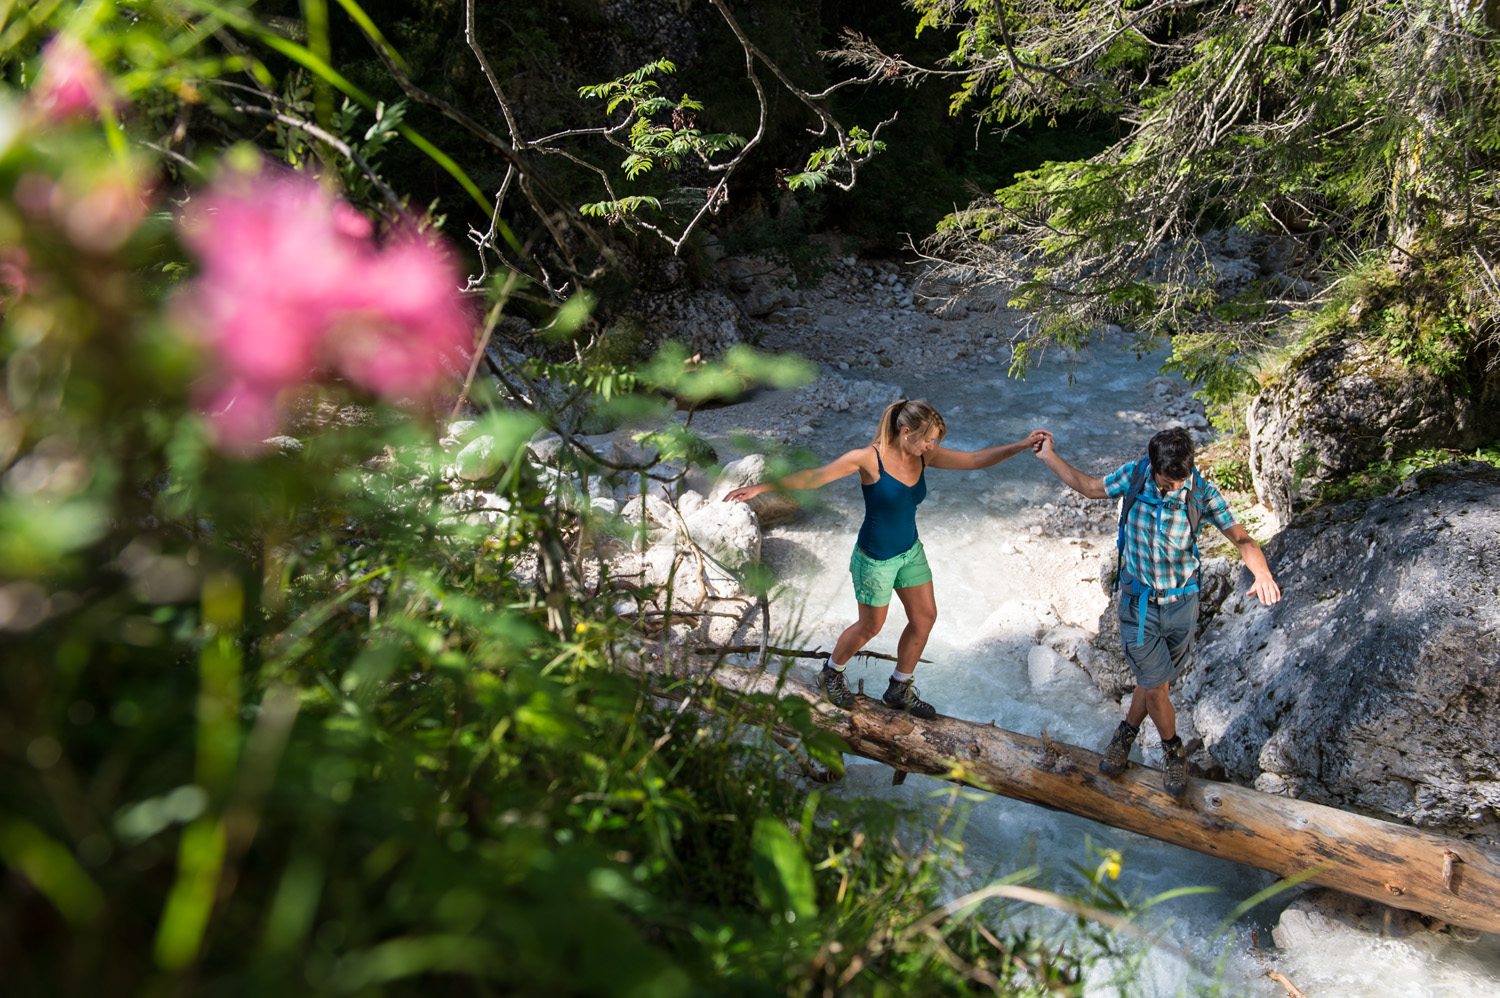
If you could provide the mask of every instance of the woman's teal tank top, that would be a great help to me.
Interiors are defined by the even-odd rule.
[[[871,484],[861,484],[865,505],[865,515],[856,544],[873,560],[886,560],[906,552],[917,542],[915,517],[916,507],[926,498],[925,471],[925,457],[922,471],[917,482],[909,487],[884,470],[878,447],[876,451],[880,477]]]

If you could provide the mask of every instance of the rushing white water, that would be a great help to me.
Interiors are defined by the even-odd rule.
[[[1273,882],[1271,875],[1066,814],[992,796],[973,805],[965,835],[966,891],[1023,866],[1042,866],[1037,883],[1071,894],[1086,885],[1069,864],[1096,866],[1084,843],[1121,851],[1124,869],[1114,886],[1138,902],[1178,887],[1202,885],[1214,891],[1165,901],[1142,919],[1165,938],[1132,971],[1130,993],[1157,996],[1204,993],[1216,983],[1223,995],[1286,995],[1264,972],[1276,969],[1312,998],[1486,998],[1500,994],[1500,939],[1490,935],[1472,943],[1434,932],[1399,940],[1347,932],[1306,950],[1278,951],[1271,946],[1271,927],[1298,890],[1282,892],[1218,931],[1240,904]],[[1097,692],[1084,674],[1033,688],[1025,657],[1034,628],[1050,603],[1064,622],[1093,628],[1108,600],[1098,585],[1079,581],[1098,572],[1096,553],[1113,546],[1113,535],[1091,537],[1093,552],[1059,538],[1036,538],[1031,532],[1038,506],[1057,499],[1061,484],[1041,462],[1026,453],[984,472],[930,471],[928,499],[918,512],[919,531],[932,565],[939,616],[916,679],[924,697],[944,713],[1100,749],[1121,716],[1120,707]],[[1035,425],[1053,430],[1060,455],[1096,475],[1141,452],[1156,426],[1145,415],[1163,356],[1138,357],[1116,344],[1105,344],[1073,366],[1060,359],[1044,362],[1023,381],[1006,378],[1003,364],[984,364],[900,379],[905,395],[930,400],[948,421],[947,447],[970,449],[1019,439]],[[824,504],[796,524],[767,532],[767,558],[780,563],[788,588],[775,602],[777,638],[830,649],[839,632],[855,618],[847,563],[862,512],[856,478],[831,484],[816,495]],[[948,805],[953,786],[918,774],[893,787],[889,768],[849,756],[848,776],[830,792],[892,799],[937,813]],[[820,414],[809,443],[824,460],[870,441],[875,410]],[[877,697],[884,689],[889,663],[855,660],[848,675]],[[887,625],[869,648],[892,654],[906,618],[894,600]],[[888,371],[855,372],[850,375],[892,382]],[[1099,982],[1092,993],[1114,994],[1113,986]],[[800,665],[799,673],[810,681],[813,667]]]

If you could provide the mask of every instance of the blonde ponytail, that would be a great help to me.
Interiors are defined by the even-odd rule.
[[[899,438],[901,429],[907,429],[914,437],[924,437],[936,426],[939,442],[946,435],[946,425],[940,414],[925,400],[912,400],[902,399],[889,405],[880,416],[873,444],[883,452],[889,451]]]

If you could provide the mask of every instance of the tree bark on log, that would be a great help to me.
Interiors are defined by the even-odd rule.
[[[923,773],[1015,799],[1063,811],[1285,877],[1311,873],[1310,882],[1474,930],[1500,934],[1500,850],[1305,801],[1266,794],[1232,784],[1193,778],[1183,799],[1166,795],[1158,772],[1134,765],[1117,779],[1098,772],[1099,755],[1087,749],[977,723],[943,715],[921,722],[861,694],[847,711],[824,702],[817,687],[768,671],[750,670],[684,654],[665,669],[660,657],[631,666],[649,680],[700,677],[730,696],[752,694],[802,698],[812,703],[819,724],[844,739],[849,752],[909,772]],[[659,694],[681,700],[681,692]]]

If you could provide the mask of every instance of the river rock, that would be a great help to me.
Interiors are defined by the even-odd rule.
[[[1210,257],[1208,263],[1208,271],[1215,289],[1226,296],[1237,293],[1253,281],[1260,277],[1260,268],[1252,260],[1227,257]]]
[[[1500,526],[1500,471],[1475,462],[1432,469],[1408,481],[1391,496],[1324,509],[1284,529],[1266,548],[1284,597],[1268,609],[1250,595],[1244,574],[1203,637],[1197,668],[1186,677],[1178,707],[1190,711],[1207,747],[1234,779],[1261,789],[1380,815],[1440,832],[1500,842]]]
[[[480,430],[480,423],[475,420],[458,420],[448,424],[443,435],[439,440],[439,445],[446,448],[470,441]]]
[[[667,585],[680,554],[676,535],[669,535],[662,541],[652,545],[642,556],[641,563],[643,570],[643,581],[646,585],[661,587]]]
[[[753,453],[725,465],[722,472],[708,498],[712,502],[721,501],[728,492],[740,487],[759,483],[765,480],[767,465],[765,455]]]
[[[1316,496],[1323,485],[1395,455],[1427,447],[1473,449],[1500,434],[1500,369],[1472,396],[1456,392],[1447,382],[1421,369],[1403,365],[1356,340],[1346,339],[1305,356],[1263,389],[1249,407],[1250,461],[1257,497],[1284,523]]]
[[[1027,656],[1028,676],[1033,687],[1042,687],[1049,686],[1072,679],[1082,679],[1084,675],[1077,666],[1045,644],[1031,646]]]
[[[1069,625],[1061,625],[1050,629],[1043,637],[1040,643],[1069,661],[1076,661],[1081,647],[1090,643],[1092,635],[1085,629]]]
[[[1282,950],[1304,950],[1362,944],[1372,936],[1397,940],[1431,932],[1422,916],[1416,913],[1390,907],[1325,888],[1314,888],[1292,901],[1282,913],[1272,932],[1273,941]]]
[[[1102,646],[1110,642],[1102,629],[1097,644],[1079,646],[1077,662],[1093,683],[1106,696],[1114,700],[1129,694],[1136,688],[1134,674],[1124,656],[1118,649],[1118,625],[1116,617],[1110,625],[1114,628],[1114,651]],[[1107,612],[1102,620],[1110,616]]]
[[[495,439],[491,436],[483,435],[475,438],[461,449],[455,457],[455,465],[459,477],[467,481],[482,481],[495,477],[504,462],[497,448]]]
[[[726,494],[736,488],[763,482],[767,476],[765,456],[760,454],[750,454],[725,466],[723,473],[715,485],[709,497],[709,502],[721,502]],[[800,502],[793,496],[783,492],[766,492],[751,498],[745,504],[755,515],[761,529],[789,521],[800,511]]]
[[[650,525],[676,528],[679,521],[670,504],[660,497],[649,494],[634,495],[622,509],[621,516],[629,522],[638,523],[645,521]]]
[[[760,529],[754,514],[742,503],[708,502],[683,519],[688,534],[710,559],[731,574],[760,559],[761,539]]]
[[[1207,284],[1220,295],[1227,297],[1235,295],[1261,276],[1262,268],[1255,258],[1259,248],[1267,238],[1233,226],[1226,230],[1211,230],[1200,235],[1166,242],[1141,266],[1137,276],[1142,279],[1180,282],[1191,287]]]
[[[934,315],[943,320],[954,321],[965,319],[969,314],[969,310],[966,304],[954,298],[935,300],[932,306],[932,311]]]
[[[1059,623],[1056,613],[1050,605],[1039,600],[1013,599],[1000,604],[981,624],[975,634],[975,643],[980,644],[1017,644],[1032,645],[1048,631]]]
[[[561,437],[555,433],[547,432],[540,432],[527,445],[533,460],[537,463],[550,466],[557,466],[565,449],[566,445]]]

